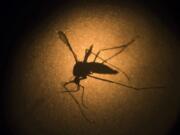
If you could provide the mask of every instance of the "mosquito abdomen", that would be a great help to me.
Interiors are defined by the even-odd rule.
[[[90,62],[91,63],[87,63],[89,64],[89,69],[90,67],[91,72],[95,73],[104,74],[116,74],[119,72],[117,71],[102,63]]]

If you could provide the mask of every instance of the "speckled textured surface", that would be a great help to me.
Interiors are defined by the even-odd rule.
[[[58,12],[45,23],[40,26],[39,29],[33,31],[21,44],[19,49],[14,57],[11,69],[11,81],[9,87],[12,91],[10,95],[8,113],[10,117],[9,123],[19,131],[19,134],[36,135],[47,135],[51,134],[56,135],[97,135],[101,134],[106,135],[129,135],[133,134],[146,135],[164,135],[175,121],[178,109],[178,100],[180,96],[174,75],[179,73],[174,68],[175,53],[173,44],[178,43],[173,38],[170,32],[151,14],[143,10],[132,8],[119,8],[115,6],[106,5],[96,6],[76,7],[66,11],[64,15],[58,15]],[[121,68],[130,76],[131,80],[128,82],[126,78],[120,73],[117,75],[95,75],[139,87],[158,86],[165,86],[165,89],[156,89],[140,91],[136,91],[112,84],[88,78],[81,83],[85,88],[85,102],[89,109],[83,109],[88,117],[94,120],[96,124],[90,124],[85,121],[81,115],[77,106],[69,95],[61,92],[63,91],[62,84],[71,78],[74,61],[73,57],[68,48],[59,40],[56,31],[61,30],[66,33],[79,59],[82,60],[86,49],[92,44],[94,45],[94,51],[96,52],[100,49],[115,46],[126,43],[136,36],[141,36],[137,40],[122,53],[109,62]],[[106,58],[114,52],[105,52],[100,55],[104,58]],[[81,90],[74,95],[80,100]]]

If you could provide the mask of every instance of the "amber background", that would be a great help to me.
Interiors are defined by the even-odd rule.
[[[85,3],[83,4],[78,3],[73,5],[60,6],[44,19],[35,24],[37,25],[28,30],[18,41],[8,62],[5,84],[6,89],[4,102],[6,106],[4,110],[6,118],[6,122],[13,134],[104,134],[121,134],[125,135],[134,134],[153,134],[162,135],[168,133],[175,123],[178,116],[179,106],[179,94],[178,77],[179,73],[178,68],[178,56],[179,42],[177,38],[177,34],[172,30],[156,15],[145,8],[144,6],[130,3]],[[56,31],[62,29],[67,35],[74,49],[77,53],[79,59],[83,59],[84,50],[94,43],[94,51],[104,48],[125,43],[137,35],[141,35],[139,39],[123,53],[110,62],[123,69],[132,78],[129,83],[122,74],[115,76],[105,76],[105,78],[130,84],[138,87],[159,85],[166,86],[166,89],[160,90],[151,90],[138,92],[122,87],[91,79],[88,79],[82,82],[86,89],[85,94],[85,101],[89,108],[85,112],[89,118],[95,120],[95,124],[90,124],[85,121],[81,115],[76,105],[68,94],[61,94],[62,88],[62,84],[72,76],[73,59],[68,49],[58,38]],[[107,52],[102,54],[104,58],[108,57],[111,53]],[[75,95],[79,99],[80,93]]]

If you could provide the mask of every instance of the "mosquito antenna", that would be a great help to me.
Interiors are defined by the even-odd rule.
[[[101,60],[104,61],[106,62],[105,63],[115,68],[123,73],[128,80],[130,80],[129,76],[121,69],[118,67],[106,61],[105,60],[105,59],[102,58],[102,57],[95,55],[97,54],[91,51],[92,54],[96,56]]]
[[[72,53],[77,64],[78,61],[77,56],[73,50],[71,46],[67,37],[64,32],[60,31],[58,31],[59,39],[60,37],[61,41],[63,41],[68,47]]]
[[[138,90],[152,89],[153,89],[166,88],[164,87],[159,86],[151,87],[145,87],[139,88],[127,85],[119,82],[115,82],[111,80],[106,79],[97,77],[91,75],[87,75],[90,77],[98,80],[105,81],[111,83],[112,83],[126,87],[131,89]]]

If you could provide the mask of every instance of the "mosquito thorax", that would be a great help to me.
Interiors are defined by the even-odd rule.
[[[75,76],[82,77],[86,77],[89,73],[90,75],[90,72],[88,64],[83,62],[77,62],[74,66],[73,71],[73,75]]]

